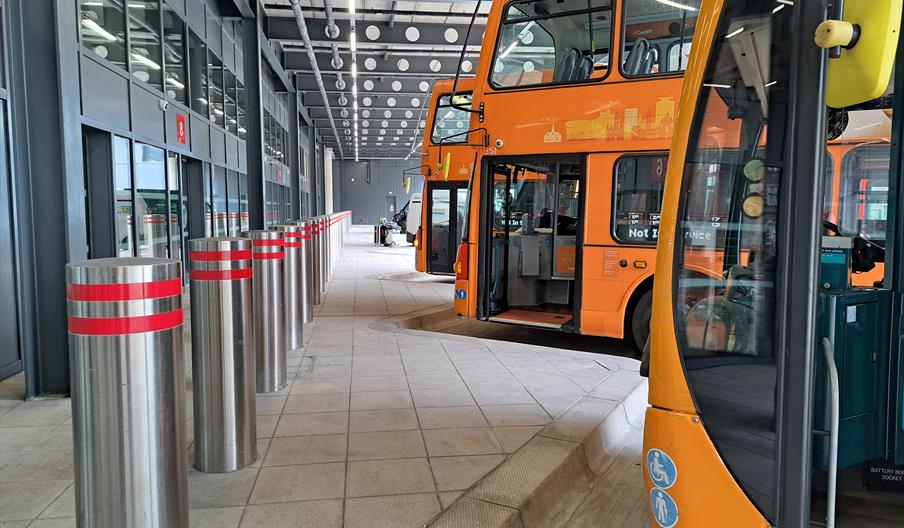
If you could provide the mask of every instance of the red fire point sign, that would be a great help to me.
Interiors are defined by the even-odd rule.
[[[187,140],[186,135],[186,116],[182,114],[176,114],[177,141],[181,144],[186,144]]]

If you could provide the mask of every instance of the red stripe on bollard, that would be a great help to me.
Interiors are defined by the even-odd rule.
[[[67,299],[74,301],[120,301],[150,299],[173,296],[182,293],[182,279],[169,280],[141,283],[111,284],[77,284],[73,283],[67,284]]]
[[[286,242],[285,247],[290,248],[296,248],[301,247],[301,243],[299,242]]]
[[[284,234],[284,238],[299,238],[301,235],[301,233],[296,231],[284,231],[283,234]]]
[[[190,270],[190,276],[191,280],[229,280],[248,279],[253,277],[253,268],[248,268],[229,270]]]
[[[284,252],[279,252],[261,253],[255,252],[253,258],[256,260],[276,260],[284,258]]]
[[[158,314],[142,316],[115,318],[88,318],[68,317],[69,332],[76,334],[89,335],[117,335],[143,333],[169,329],[180,325],[184,322],[182,309]]]
[[[312,236],[310,235],[302,235],[301,238],[303,240],[311,240],[312,238]]]
[[[195,261],[233,261],[250,260],[252,257],[252,250],[236,250],[234,251],[190,251],[189,255],[189,259]]]
[[[255,247],[280,247],[284,246],[284,241],[281,237],[280,239],[260,240],[253,240],[251,244]]]

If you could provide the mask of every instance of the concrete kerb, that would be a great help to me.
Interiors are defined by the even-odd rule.
[[[642,425],[647,404],[647,380],[638,376],[639,361],[616,357],[619,368],[565,411],[426,525],[432,528],[450,528],[464,526],[486,528],[553,528],[565,524],[576,510],[591,487],[595,476],[603,473],[612,465],[618,453],[627,447],[633,429]],[[408,335],[436,338],[437,332],[425,330],[449,320],[450,313],[446,306],[419,311],[374,322],[370,327]],[[466,341],[494,341],[489,339],[443,334],[443,339]]]

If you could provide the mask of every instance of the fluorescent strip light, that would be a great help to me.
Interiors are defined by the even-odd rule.
[[[725,36],[725,39],[728,39],[738,35],[744,32],[745,30],[745,26],[744,28],[743,26],[738,29],[730,33]]]
[[[766,87],[770,87],[777,84],[779,82],[777,81],[774,81],[767,83],[763,86]]]
[[[132,53],[131,56],[134,60],[136,62],[142,63],[152,69],[156,70],[160,70],[161,66],[152,60],[140,54]]]
[[[786,5],[787,4],[783,4],[779,3],[773,10],[772,13],[775,14],[782,10]]]
[[[350,34],[350,45],[352,53],[356,52],[356,34],[353,30]]]
[[[714,84],[704,83],[703,85],[704,87],[717,88],[731,89],[731,85],[718,84]]]
[[[224,115],[224,112],[222,110],[215,108],[212,110],[215,115],[222,116]]]
[[[654,0],[657,2],[662,4],[680,9],[691,11],[698,11],[698,8],[693,7],[670,0]]]
[[[353,15],[355,14],[356,5],[356,0],[348,0],[348,7],[349,13]]]
[[[795,3],[791,0],[777,0],[777,2],[783,4],[791,6],[795,5],[793,4]]]
[[[351,69],[351,74],[354,80],[355,79],[357,78],[358,69],[357,71],[357,66],[356,62],[352,62]]]
[[[120,39],[112,34],[97,23],[94,20],[82,18],[82,24],[88,29],[92,31],[100,36],[106,40],[112,42],[117,41]]]
[[[167,77],[166,82],[172,86],[173,86],[180,89],[184,89],[185,85],[174,78],[170,77]]]

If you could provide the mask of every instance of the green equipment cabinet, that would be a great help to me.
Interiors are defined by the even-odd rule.
[[[888,430],[889,375],[889,335],[891,323],[892,292],[881,289],[853,289],[820,292],[818,302],[818,338],[828,337],[834,348],[834,357],[839,378],[840,408],[838,467],[842,468],[878,458],[885,458]],[[816,402],[820,402],[814,412],[814,429],[826,433],[830,428],[828,383],[825,356],[820,350],[816,356]],[[827,434],[818,434],[814,440],[814,465],[820,469],[826,469],[828,465],[829,438]]]

